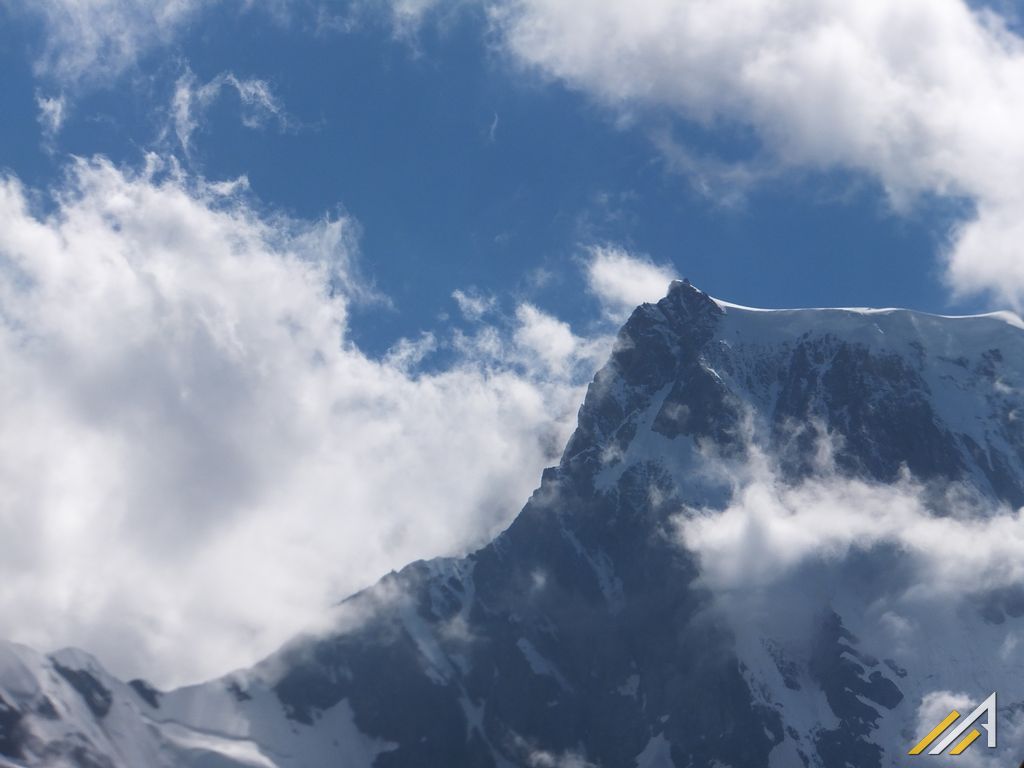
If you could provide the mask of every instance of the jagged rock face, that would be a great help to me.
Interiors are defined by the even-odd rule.
[[[357,727],[398,746],[379,756],[377,766],[462,765],[528,764],[530,752],[575,753],[585,750],[588,760],[603,765],[629,765],[651,740],[652,726],[666,734],[682,765],[692,756],[706,762],[716,757],[736,766],[763,762],[782,726],[776,713],[752,701],[735,656],[727,652],[728,633],[704,612],[708,596],[693,587],[696,566],[665,526],[667,513],[634,502],[647,491],[640,477],[623,479],[623,489],[636,482],[635,492],[612,497],[553,471],[514,525],[492,545],[462,562],[413,565],[393,580],[404,607],[382,613],[359,632],[298,648],[274,690],[292,717],[312,723],[318,711],[346,698],[352,704]],[[704,689],[717,692],[711,707],[693,694]]]
[[[162,766],[570,766],[879,766],[900,765],[916,731],[916,709],[954,651],[890,647],[864,619],[892,588],[909,580],[900,552],[884,546],[857,552],[837,566],[816,564],[787,587],[787,602],[737,615],[702,577],[702,562],[679,538],[680,511],[726,506],[734,491],[728,474],[707,469],[742,467],[754,454],[770,457],[782,482],[797,484],[822,472],[824,444],[831,474],[888,485],[905,473],[939,488],[957,482],[994,504],[1024,504],[1024,436],[1020,420],[1024,331],[1000,316],[952,319],[910,313],[831,310],[764,312],[723,305],[685,283],[675,283],[665,300],[638,308],[619,335],[613,355],[590,386],[560,466],[545,471],[541,485],[512,525],[491,544],[465,558],[416,563],[345,603],[346,629],[324,637],[298,639],[249,673],[161,695],[139,681],[125,686],[65,660],[53,661],[59,695],[80,700],[58,717],[81,717],[78,739],[116,766],[132,765],[103,725],[112,714],[154,724],[138,736]],[[974,643],[997,650],[1024,613],[1019,589],[988,593],[973,612],[933,620],[956,650]],[[0,754],[35,765],[39,716],[25,697],[12,695],[0,671]],[[992,687],[1007,671],[982,654],[958,664],[946,687],[957,691],[966,678]]]

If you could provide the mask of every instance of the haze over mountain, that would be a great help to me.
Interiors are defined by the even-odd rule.
[[[1017,509],[1024,505],[1024,324],[1012,313],[950,318],[900,310],[755,310],[717,301],[686,282],[674,282],[663,300],[637,308],[619,334],[611,358],[591,383],[570,442],[509,529],[468,557],[415,562],[337,607],[333,631],[298,638],[261,663],[202,685],[161,692],[142,681],[119,682],[82,650],[44,654],[15,644],[0,645],[0,765],[101,767],[540,766],[882,767],[908,764],[907,750],[950,710],[999,692],[999,748],[988,751],[980,741],[958,760],[964,765],[1011,764],[1024,744],[1023,591],[1024,531]]]

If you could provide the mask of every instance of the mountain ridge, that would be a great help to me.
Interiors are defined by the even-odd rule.
[[[298,638],[253,669],[167,693],[114,680],[90,657],[67,652],[49,657],[7,647],[0,669],[0,750],[13,765],[156,766],[610,766],[885,766],[899,764],[929,694],[963,692],[966,679],[997,681],[1008,666],[973,662],[964,672],[941,672],[945,653],[961,653],[972,642],[998,650],[1024,613],[1024,599],[1016,588],[990,591],[980,613],[965,602],[934,618],[907,612],[917,624],[949,634],[953,651],[931,648],[926,669],[887,635],[880,600],[899,618],[914,579],[899,548],[885,543],[853,551],[840,561],[809,561],[774,584],[757,584],[791,625],[756,607],[738,621],[708,580],[705,564],[679,535],[688,517],[714,516],[730,507],[757,457],[769,456],[773,482],[785,489],[825,478],[891,488],[910,475],[927,493],[930,515],[951,515],[944,491],[962,487],[983,501],[979,508],[1000,510],[1024,504],[1024,430],[1016,418],[1024,385],[1024,332],[1005,314],[952,318],[900,310],[751,310],[715,300],[686,282],[674,282],[664,300],[638,307],[621,329],[608,363],[593,377],[560,464],[545,470],[537,490],[505,532],[467,557],[417,561],[344,602],[335,632]],[[975,641],[962,638],[955,611],[968,611]],[[950,685],[929,690],[927,680],[944,674]],[[1024,689],[1004,696],[1024,708]],[[43,699],[50,700],[57,719],[46,719]]]

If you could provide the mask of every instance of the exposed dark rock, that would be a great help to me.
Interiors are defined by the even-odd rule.
[[[22,758],[25,736],[22,727],[23,714],[10,703],[0,696],[0,755],[16,759]]]
[[[102,684],[97,678],[87,671],[67,667],[54,660],[53,665],[55,670],[70,684],[86,703],[89,708],[96,717],[102,718],[108,714],[113,700],[111,691]]]
[[[152,708],[159,709],[161,692],[144,680],[140,679],[134,679],[129,682],[129,685],[138,696]]]

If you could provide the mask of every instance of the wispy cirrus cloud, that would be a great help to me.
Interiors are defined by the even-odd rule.
[[[241,121],[247,128],[257,129],[273,121],[282,131],[292,124],[284,107],[267,81],[256,78],[240,78],[231,72],[222,72],[205,83],[198,83],[194,73],[189,69],[176,80],[171,106],[171,114],[174,133],[183,152],[188,156],[192,147],[192,137],[201,127],[204,114],[226,89],[235,90],[242,107]]]
[[[36,99],[38,110],[38,119],[42,132],[44,147],[51,148],[66,119],[68,108],[67,101],[64,95],[48,96],[37,94]]]
[[[183,26],[204,8],[215,4],[217,0],[56,0],[43,3],[7,0],[7,5],[15,12],[37,18],[43,26],[43,42],[35,63],[37,73],[72,87],[85,83],[103,83],[121,74],[151,49],[169,43]]]

